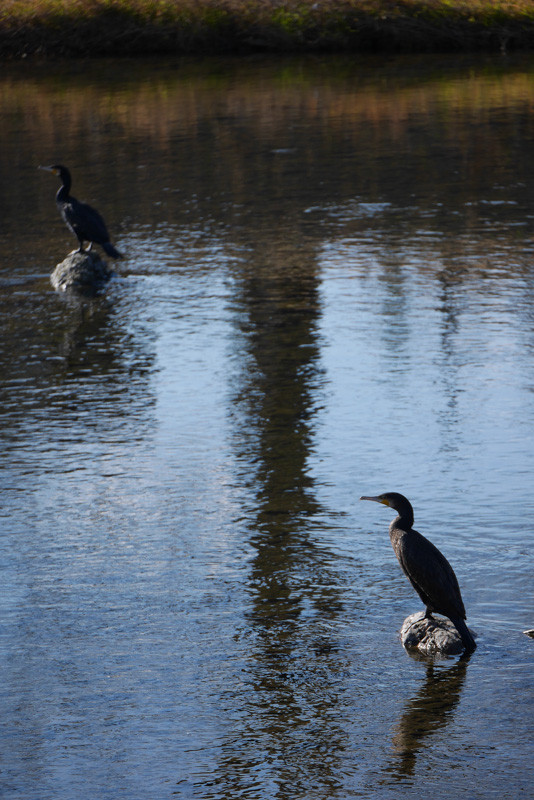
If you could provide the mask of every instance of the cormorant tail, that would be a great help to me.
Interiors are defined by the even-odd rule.
[[[117,259],[122,258],[122,254],[109,242],[104,242],[106,243],[102,243],[102,247],[107,254],[111,257]]]
[[[476,649],[476,643],[473,637],[466,624],[462,619],[458,618],[451,618],[451,620],[458,631],[460,635],[466,651],[471,652]]]

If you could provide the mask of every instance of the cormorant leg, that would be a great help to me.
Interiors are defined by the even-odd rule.
[[[429,607],[426,607],[426,609],[425,614],[423,618],[426,619],[433,619],[432,614],[432,613]]]

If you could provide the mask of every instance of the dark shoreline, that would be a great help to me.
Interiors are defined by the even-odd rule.
[[[178,21],[149,20],[115,9],[97,11],[90,16],[80,17],[64,14],[53,17],[31,17],[27,20],[5,18],[0,23],[0,59],[75,57],[175,55],[219,55],[259,53],[404,53],[501,52],[534,50],[534,16],[501,15],[494,19],[457,14],[441,15],[398,13],[382,16],[361,11],[349,6],[327,13],[317,11],[315,4],[304,17],[290,11],[285,19],[263,18],[259,15],[243,14],[221,7],[219,15]]]

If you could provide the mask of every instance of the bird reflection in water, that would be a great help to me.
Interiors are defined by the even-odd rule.
[[[398,779],[412,776],[415,769],[418,753],[427,737],[446,727],[452,721],[452,713],[459,702],[469,660],[471,654],[466,654],[448,668],[427,659],[426,676],[424,682],[417,694],[408,702],[394,730],[392,741],[394,756],[386,771],[393,773],[393,778]]]

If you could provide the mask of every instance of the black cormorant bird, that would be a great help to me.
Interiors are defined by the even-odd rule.
[[[109,234],[103,219],[97,211],[87,204],[80,202],[69,194],[72,182],[70,172],[65,166],[57,164],[50,166],[42,166],[38,168],[51,172],[60,177],[62,184],[56,195],[56,203],[59,211],[68,228],[74,233],[78,240],[80,245],[77,252],[84,252],[83,243],[89,241],[89,251],[93,242],[101,245],[105,252],[113,258],[122,258],[121,253],[111,244]]]
[[[466,614],[456,575],[446,558],[432,543],[413,528],[414,517],[412,505],[402,494],[389,492],[373,497],[361,497],[360,499],[378,502],[394,509],[399,514],[389,525],[390,540],[402,569],[426,606],[425,618],[431,618],[432,612],[437,612],[449,618],[457,629],[466,650],[471,651],[475,649],[476,644],[472,635],[465,624]]]

